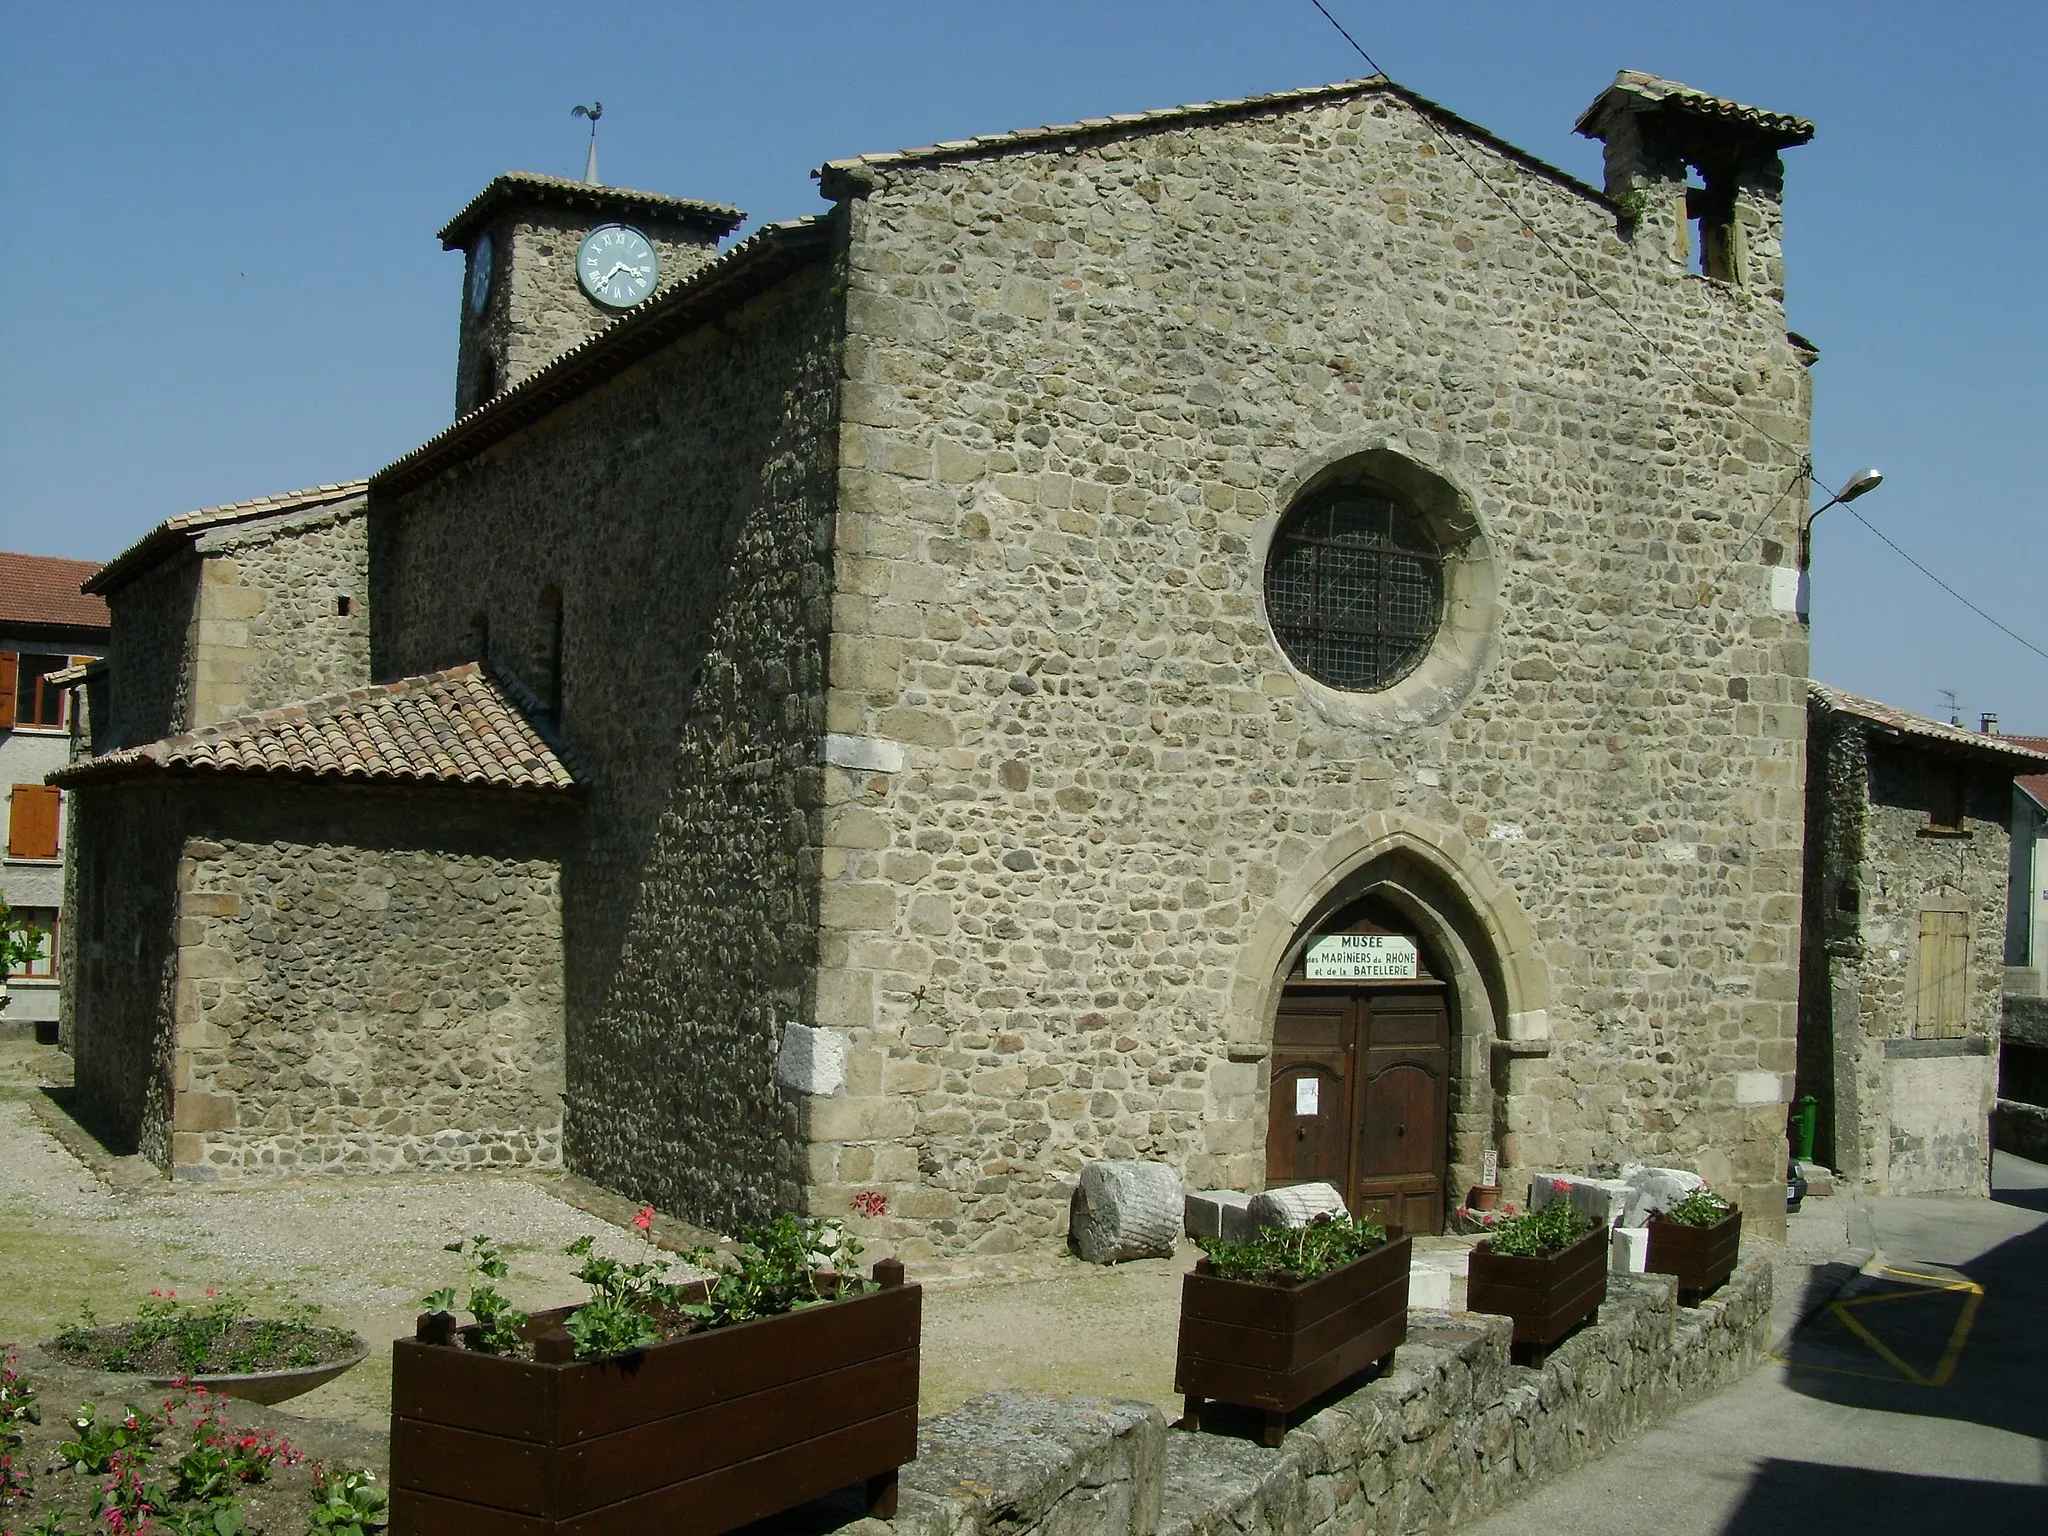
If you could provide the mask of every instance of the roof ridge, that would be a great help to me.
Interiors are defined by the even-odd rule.
[[[1808,696],[1830,712],[1850,715],[1889,730],[1988,754],[2024,760],[2048,766],[2048,751],[2020,744],[2012,736],[1987,734],[1938,720],[1808,678]]]
[[[720,228],[715,232],[721,238],[743,223],[747,215],[737,206],[673,194],[597,184],[530,171],[517,170],[498,173],[436,233],[445,250],[457,248],[464,232],[492,205],[507,196],[510,188],[522,187],[573,202],[580,200],[594,203],[637,204],[645,208],[672,208]]]
[[[136,571],[154,563],[155,557],[168,549],[176,540],[203,528],[279,512],[303,510],[340,503],[367,494],[369,479],[365,477],[193,509],[164,519],[102,566],[83,590],[102,595]]]

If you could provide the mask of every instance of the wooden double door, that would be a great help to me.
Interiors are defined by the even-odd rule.
[[[1398,1223],[1412,1235],[1443,1231],[1448,1153],[1449,1015],[1443,985],[1354,988],[1288,986],[1276,1019],[1267,1146],[1267,1186],[1325,1181],[1342,1191],[1352,1214]]]

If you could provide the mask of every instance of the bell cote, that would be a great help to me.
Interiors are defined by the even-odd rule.
[[[1625,69],[1578,119],[1576,132],[1604,142],[1606,195],[1620,206],[1639,246],[1708,278],[1758,291],[1783,302],[1781,149],[1807,143],[1816,131],[1811,121],[1714,97],[1679,83]]]
[[[746,216],[736,208],[702,201],[518,172],[498,176],[439,232],[444,249],[464,252],[455,415],[461,416],[543,368],[655,294],[692,274],[716,257],[718,242],[741,224]]]

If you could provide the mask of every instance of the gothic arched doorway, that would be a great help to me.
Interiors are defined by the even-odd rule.
[[[1339,1188],[1353,1214],[1398,1223],[1411,1234],[1443,1230],[1452,1136],[1451,1117],[1454,1000],[1448,967],[1434,957],[1429,942],[1391,904],[1368,897],[1314,927],[1296,946],[1275,1014],[1267,1143],[1267,1186],[1322,1180]]]

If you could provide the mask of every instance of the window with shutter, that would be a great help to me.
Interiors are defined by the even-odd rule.
[[[10,651],[0,651],[0,729],[13,728],[15,721],[15,701],[18,671],[18,654]]]
[[[1921,913],[1918,958],[1919,976],[1914,1034],[1918,1038],[1958,1038],[1965,1033],[1967,1010],[1967,988],[1969,921],[1967,913],[1950,911],[1930,911]]]
[[[53,859],[58,857],[58,831],[60,815],[61,791],[53,787],[16,784],[10,791],[8,857],[22,859]]]

